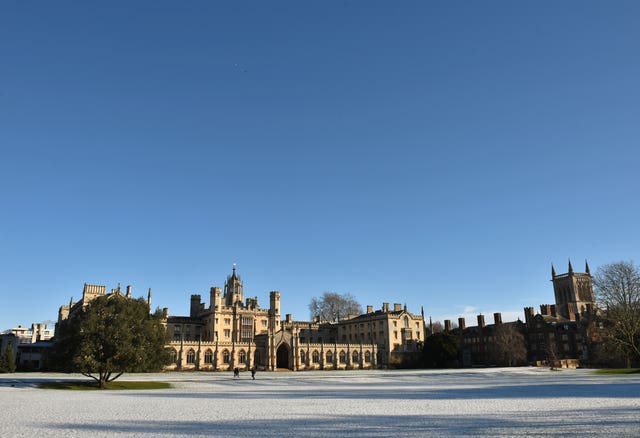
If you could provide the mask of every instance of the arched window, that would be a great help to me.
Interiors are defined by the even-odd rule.
[[[246,354],[244,350],[241,350],[239,353],[239,363],[244,364],[246,363]]]
[[[169,353],[170,355],[170,360],[172,363],[176,363],[177,361],[177,354],[175,350],[172,349],[171,348]]]
[[[408,316],[405,316],[404,319],[404,328],[409,328],[409,324],[410,324]]]
[[[301,362],[305,362],[305,352],[306,351],[302,350],[300,352],[300,358]]]
[[[213,361],[213,354],[210,348],[205,351],[204,360],[204,362],[208,364],[211,364]]]
[[[344,351],[340,351],[339,356],[339,362],[341,363],[345,363],[346,361],[346,353]]]
[[[195,351],[192,349],[190,349],[187,353],[187,364],[194,364],[195,362]]]
[[[333,363],[333,355],[332,351],[328,350],[326,354],[326,359],[327,363]]]
[[[318,351],[313,351],[312,355],[312,359],[313,363],[319,363],[319,355]]]
[[[366,363],[370,363],[371,361],[371,353],[368,351],[366,351],[364,357],[364,359]]]
[[[230,356],[229,351],[225,349],[222,354],[223,356],[223,363],[228,364],[230,363]]]
[[[358,351],[354,351],[352,354],[352,362],[354,363],[358,363],[359,361],[359,355]]]

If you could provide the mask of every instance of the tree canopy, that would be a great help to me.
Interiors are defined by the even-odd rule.
[[[95,298],[82,310],[72,315],[58,326],[50,363],[52,367],[61,371],[81,373],[96,380],[100,387],[104,388],[108,382],[114,380],[126,372],[149,372],[158,371],[168,363],[169,355],[165,347],[167,340],[166,331],[158,317],[150,315],[147,303],[142,299],[132,299],[116,294]]]
[[[424,367],[428,368],[443,368],[456,366],[460,355],[460,346],[457,337],[447,332],[442,331],[428,336],[425,340],[423,350]]]
[[[322,322],[336,322],[341,318],[347,317],[349,315],[358,315],[363,313],[362,307],[350,293],[341,294],[334,292],[324,292],[321,298],[313,297],[309,305],[310,314],[312,319],[318,319]]]
[[[15,372],[16,368],[13,349],[13,347],[10,343],[0,357],[0,373],[11,373]]]
[[[640,359],[640,269],[632,262],[621,261],[600,267],[593,278],[601,318],[603,319],[602,340],[606,349],[612,354],[620,355],[630,367],[632,362]]]

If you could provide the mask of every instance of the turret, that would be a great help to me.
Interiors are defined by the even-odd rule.
[[[200,309],[201,300],[201,296],[196,294],[192,295],[191,294],[190,311],[190,317],[194,318],[198,316]]]
[[[236,272],[236,266],[234,263],[233,268],[232,275],[228,276],[225,285],[224,297],[226,306],[234,306],[238,301],[241,305],[244,301],[243,286],[242,281],[240,277]]]
[[[219,310],[221,308],[222,300],[222,289],[219,287],[212,287],[210,290],[210,305],[213,311],[213,309]]]
[[[270,291],[270,308],[269,313],[271,321],[271,326],[273,329],[275,331],[279,329],[280,317],[280,291]]]

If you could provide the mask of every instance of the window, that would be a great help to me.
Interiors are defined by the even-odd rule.
[[[231,321],[231,319],[229,318],[225,318],[224,320],[224,324],[229,325],[230,325]]]
[[[404,319],[404,326],[405,328],[409,328],[410,324],[408,316],[405,316]]]
[[[339,356],[339,362],[341,363],[345,363],[346,361],[346,353],[344,351],[340,351]]]
[[[319,352],[314,350],[312,354],[312,359],[313,363],[319,363]]]
[[[356,351],[355,350],[352,354],[352,361],[354,364],[359,362],[359,353]]]
[[[394,339],[397,339],[398,337],[398,332],[396,331],[394,331]]]
[[[192,349],[190,349],[187,354],[187,364],[194,364],[195,362],[195,351]]]
[[[246,342],[252,340],[253,338],[253,318],[251,317],[242,317],[241,322],[241,333],[242,341]]]
[[[333,363],[333,355],[332,351],[327,351],[326,356],[326,361],[329,363]]]
[[[223,363],[228,364],[230,363],[230,356],[229,351],[225,349],[222,354],[223,354]]]
[[[170,353],[170,361],[173,363],[177,363],[177,354],[175,350],[171,349],[169,355]]]
[[[300,352],[300,358],[301,362],[306,362],[305,358],[306,356],[305,357],[305,352],[306,351],[302,350]]]
[[[224,336],[228,338],[229,336],[230,338],[230,329],[224,329]]]
[[[239,353],[239,363],[244,364],[246,363],[246,354],[244,350],[241,350]]]
[[[393,326],[396,327],[397,327],[397,321],[393,321]]]
[[[265,328],[267,327],[267,320],[262,320],[261,323],[262,327]]]
[[[366,351],[364,356],[364,360],[366,363],[370,363],[371,361],[371,353],[368,351]]]
[[[213,354],[211,350],[209,349],[205,350],[204,361],[207,364],[211,364],[213,361]]]

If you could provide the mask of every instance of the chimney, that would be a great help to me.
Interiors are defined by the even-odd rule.
[[[547,304],[541,304],[540,307],[540,314],[544,316],[546,316],[550,315],[549,305]]]
[[[446,332],[450,332],[452,328],[451,325],[451,321],[449,319],[445,319],[447,320],[444,320],[444,331]]]
[[[556,305],[550,305],[550,312],[551,316],[556,317],[557,315]]]
[[[477,314],[478,327],[480,328],[484,328],[485,326],[485,324],[484,315],[480,314],[478,316]]]
[[[386,313],[387,312],[389,312],[389,304],[388,302],[384,302],[383,304],[382,311]]]
[[[369,314],[369,313],[373,313],[373,306],[371,305],[367,305],[366,309],[366,313]]]
[[[459,317],[458,320],[458,325],[461,330],[464,330],[466,327],[465,318],[463,317]]]
[[[126,290],[126,296],[127,298],[131,298],[132,296],[132,287],[131,285],[127,285]]]
[[[494,318],[494,324],[501,324],[502,322],[501,313],[499,312],[497,312],[493,314]]]
[[[525,321],[528,325],[534,316],[534,311],[533,307],[525,307],[524,309]]]
[[[402,304],[400,303],[394,303],[394,311],[402,311]]]

